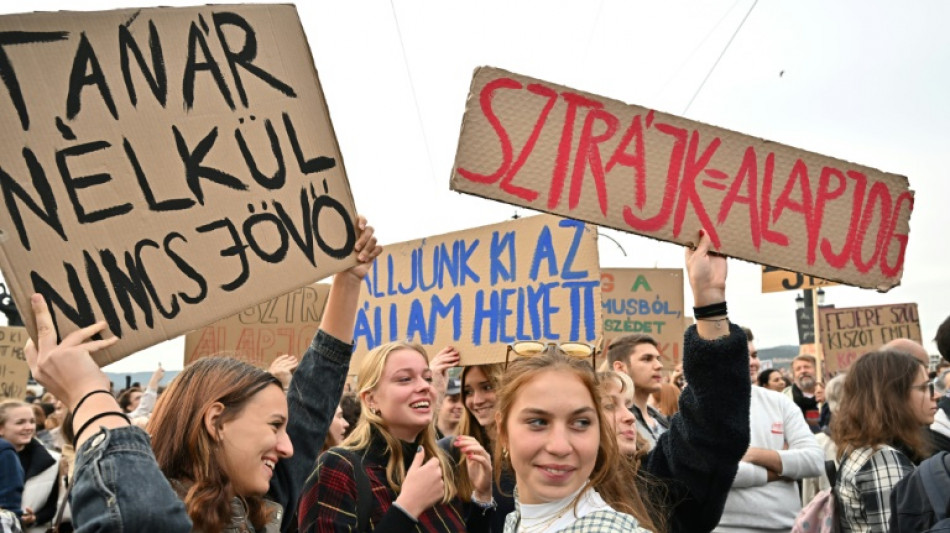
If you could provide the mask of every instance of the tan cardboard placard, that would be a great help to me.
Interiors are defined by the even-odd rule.
[[[0,327],[0,398],[24,399],[26,395],[26,388],[29,376],[29,369],[24,352],[24,347],[28,338],[25,327]]]
[[[805,289],[810,289],[838,285],[838,283],[826,280],[812,276],[780,269],[774,267],[762,266],[762,293],[778,292]]]
[[[886,291],[900,282],[914,197],[906,178],[839,160],[490,67],[475,70],[462,125],[451,185],[456,190],[681,244],[691,244],[701,227],[708,233],[716,249],[727,255],[843,283]]]
[[[200,358],[215,355],[228,355],[265,369],[280,355],[289,354],[302,357],[319,327],[330,290],[330,284],[318,283],[303,287],[248,308],[237,314],[188,333],[185,340],[184,365],[189,364]]]
[[[0,16],[0,57],[4,72],[0,94],[0,265],[19,309],[29,310],[29,294],[40,291],[50,304],[60,335],[104,319],[121,342],[94,355],[101,365],[318,280],[356,263],[351,253],[357,234],[353,201],[324,98],[296,9],[290,5],[218,5],[198,7]],[[33,315],[25,313],[28,330],[34,332]]]
[[[819,313],[821,342],[827,373],[845,370],[860,356],[879,347],[895,338],[908,338],[917,342],[922,342],[917,303],[900,304],[847,308],[820,308]]]
[[[665,369],[671,370],[682,361],[682,347],[685,329],[683,269],[666,269],[602,268],[601,273],[601,292],[603,304],[605,346],[618,337],[635,333],[651,335],[658,343],[658,347]]]
[[[358,373],[360,356],[378,345],[395,340],[411,340],[425,346],[431,357],[448,344],[458,348],[462,365],[504,362],[508,344],[518,340],[575,341],[597,343],[602,331],[599,263],[595,227],[576,221],[548,215],[542,215],[386,246],[365,278],[355,328],[355,351],[350,373]]]

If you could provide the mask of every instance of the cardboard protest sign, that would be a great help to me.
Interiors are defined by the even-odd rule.
[[[358,234],[353,202],[327,108],[298,15],[292,5],[223,5],[179,9],[165,8],[91,12],[25,14],[0,17],[0,121],[4,135],[0,150],[0,265],[19,309],[29,310],[29,294],[39,292],[48,300],[60,335],[103,319],[121,342],[94,355],[101,365],[310,283],[356,263],[350,256]],[[23,313],[31,334],[35,329],[31,312]]]
[[[917,303],[899,304],[849,308],[819,308],[819,329],[825,364],[825,371],[831,373],[842,370],[846,370],[855,359],[868,352],[877,349],[887,342],[897,338],[907,338],[922,343]]]
[[[29,376],[29,369],[24,352],[24,347],[28,338],[26,329],[22,327],[0,327],[0,398],[24,399],[26,392],[26,388]]]
[[[248,308],[237,314],[188,333],[185,340],[184,365],[189,364],[200,358],[215,355],[227,355],[266,369],[276,357],[286,354],[302,357],[319,327],[331,285],[318,283],[298,289]]]
[[[409,340],[424,345],[432,356],[448,344],[460,350],[462,366],[504,361],[508,344],[519,340],[578,341],[594,344],[600,338],[602,329],[599,263],[595,228],[577,221],[542,215],[386,246],[365,278],[355,328],[355,351],[350,373],[358,373],[360,356],[378,345],[397,340]]]
[[[681,362],[683,337],[685,331],[683,269],[639,269],[609,268],[601,270],[601,293],[603,302],[604,332],[607,347],[614,338],[636,333],[651,335],[657,342],[665,369],[670,370]]]
[[[772,267],[762,266],[762,287],[761,292],[766,293],[805,289],[810,289],[828,286],[838,285],[837,283],[812,276],[796,272],[792,272]]]
[[[900,282],[914,197],[906,178],[794,148],[489,67],[476,69],[464,115],[451,185],[452,189],[680,244],[691,244],[700,228],[705,229],[719,253],[857,286],[887,290]]]

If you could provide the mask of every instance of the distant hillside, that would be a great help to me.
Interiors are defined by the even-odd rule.
[[[768,348],[758,348],[759,360],[771,360],[774,368],[785,367],[790,367],[793,358],[799,355],[800,347],[796,345],[785,345]]]

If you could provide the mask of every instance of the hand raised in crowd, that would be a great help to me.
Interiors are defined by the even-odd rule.
[[[358,214],[356,223],[360,233],[354,247],[359,263],[346,271],[351,273],[361,280],[365,277],[374,260],[382,251],[382,247],[378,245],[376,237],[374,235],[374,228],[368,225],[365,217]]]
[[[441,500],[444,494],[444,485],[441,464],[436,456],[425,461],[425,450],[420,446],[402,484],[401,491],[395,502],[413,517],[418,518],[421,514]]]
[[[151,390],[157,390],[165,374],[165,371],[159,362],[158,367],[153,373],[148,383],[147,388]]]
[[[268,368],[268,372],[274,376],[280,381],[283,388],[287,389],[291,381],[292,375],[294,371],[297,367],[299,362],[296,356],[289,354],[284,354],[274,359]]]
[[[106,330],[106,322],[100,322],[70,333],[57,344],[57,334],[45,300],[37,293],[30,298],[36,325],[36,344],[31,338],[25,346],[26,359],[35,379],[62,401],[73,413],[73,427],[81,428],[85,422],[93,416],[106,411],[121,412],[115,399],[111,394],[94,394],[84,403],[81,411],[76,412],[76,403],[94,391],[110,391],[111,383],[92,358],[90,354],[114,344],[119,338],[115,337],[99,340],[89,340],[95,335]],[[117,416],[109,416],[97,420],[98,424],[107,427],[119,427],[129,425],[126,420]],[[87,431],[77,437],[75,444],[76,450],[95,431]]]
[[[492,465],[490,455],[474,437],[465,435],[459,435],[454,438],[453,444],[467,460],[465,462],[469,477],[475,489],[475,497],[480,502],[489,502],[492,498]],[[466,497],[469,495],[461,495]]]
[[[710,238],[704,231],[700,229],[698,243],[694,249],[686,248],[686,265],[689,281],[694,297],[694,306],[700,307],[725,301],[725,289],[727,273],[727,261],[725,257],[714,252],[711,248],[712,244]]]
[[[446,346],[433,357],[429,364],[430,369],[432,373],[432,386],[439,398],[443,397],[446,391],[448,379],[448,369],[458,365],[460,354],[453,346]]]

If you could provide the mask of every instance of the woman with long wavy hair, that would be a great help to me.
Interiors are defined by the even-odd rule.
[[[863,355],[852,364],[845,379],[840,403],[831,423],[831,437],[837,447],[840,463],[836,484],[836,495],[841,512],[840,523],[843,532],[887,532],[890,515],[890,494],[897,482],[915,470],[915,465],[928,456],[928,444],[924,439],[923,428],[932,423],[936,408],[933,393],[933,384],[929,379],[926,368],[920,360],[906,353],[894,351],[878,351]]]
[[[300,530],[305,531],[351,531],[366,526],[377,532],[414,530],[417,526],[425,531],[442,532],[477,531],[487,527],[486,515],[466,512],[457,494],[452,460],[436,443],[433,419],[436,397],[426,353],[421,346],[403,342],[394,342],[377,347],[365,355],[358,373],[358,392],[362,406],[360,419],[353,431],[341,445],[330,449],[321,456],[300,502]],[[466,458],[467,472],[475,487],[474,499],[491,507],[491,462],[488,452],[471,436],[454,436],[454,444]],[[366,480],[373,501],[369,508],[361,508],[360,479]],[[365,516],[370,524],[360,524],[360,515]]]

